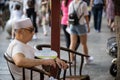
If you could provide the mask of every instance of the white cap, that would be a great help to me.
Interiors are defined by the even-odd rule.
[[[15,21],[14,25],[13,23],[14,29],[18,29],[31,27],[33,28],[33,25],[31,20],[29,19],[31,18],[26,18],[22,19]]]

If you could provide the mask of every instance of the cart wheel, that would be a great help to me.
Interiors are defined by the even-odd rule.
[[[114,77],[116,77],[117,73],[117,64],[113,63],[112,64],[110,67],[110,74]]]

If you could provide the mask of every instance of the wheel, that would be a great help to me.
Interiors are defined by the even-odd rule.
[[[116,77],[117,73],[117,64],[113,63],[112,64],[110,67],[110,74],[114,77]]]

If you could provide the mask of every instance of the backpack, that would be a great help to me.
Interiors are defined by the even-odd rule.
[[[35,2],[35,0],[28,0],[27,3],[28,7],[30,8],[34,8]]]
[[[78,25],[79,23],[79,21],[83,14],[78,18],[77,14],[74,8],[74,5],[72,5],[73,7],[73,13],[69,14],[69,19],[68,20],[70,24],[74,25]],[[81,1],[77,9],[77,11],[79,7],[82,2]]]

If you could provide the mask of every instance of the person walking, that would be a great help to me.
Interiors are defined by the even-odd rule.
[[[79,19],[79,24],[75,25],[74,24],[70,24],[70,41],[71,39],[70,47],[68,47],[72,50],[75,50],[75,48],[77,41],[77,36],[79,36],[80,41],[82,45],[83,53],[86,55],[90,55],[88,53],[87,38],[87,33],[91,32],[90,31],[89,23],[88,14],[87,6],[86,2],[85,2],[81,0],[74,0],[70,3],[69,8],[69,12],[68,13],[69,15],[74,12],[74,9]],[[85,61],[86,64],[90,63],[93,59],[93,57],[89,56],[91,57],[86,58],[86,63]],[[71,61],[74,63],[74,55],[72,54],[70,54]],[[81,15],[81,19],[80,17]]]
[[[48,0],[42,0],[41,6],[40,10],[41,8],[41,15],[42,17],[41,24],[43,28],[43,32],[46,37],[47,35],[47,29],[46,29],[49,25],[49,17],[48,4],[49,4]]]
[[[14,27],[13,23],[17,20],[21,19],[22,15],[23,15],[23,11],[21,9],[21,5],[20,4],[16,4],[15,7],[15,8],[12,12],[11,16],[12,20],[12,24],[11,22],[12,26],[12,38],[13,40],[15,36],[14,31]]]
[[[34,33],[33,39],[37,39],[38,37],[37,38],[38,28],[36,22],[36,20],[38,12],[39,4],[41,1],[42,0],[23,0],[23,10],[24,14],[32,20],[35,30],[35,35]]]
[[[61,26],[63,30],[65,37],[66,43],[66,47],[69,48],[70,44],[70,35],[66,30],[66,29],[68,26],[68,7],[70,3],[72,0],[62,0],[61,5],[61,16],[62,14],[61,22]]]
[[[110,29],[112,32],[114,30],[114,26],[113,28],[115,14],[114,11],[114,5],[113,0],[106,0],[106,9],[107,21],[107,25]]]
[[[102,15],[104,6],[105,0],[91,0],[91,6],[93,10],[94,22],[94,27],[97,32],[101,32],[101,27],[102,19]]]
[[[61,5],[61,11],[62,17],[61,22],[61,26],[63,30],[65,36],[66,46],[68,49],[70,46],[70,34],[66,31],[68,30],[66,30],[68,26],[69,28],[68,19],[68,10],[69,4],[70,4],[72,0],[62,0]],[[76,49],[79,47],[80,42],[79,37],[78,37]]]
[[[23,8],[22,7],[22,3],[18,1],[10,1],[9,4],[9,8],[10,16],[8,20],[5,25],[5,29],[7,32],[9,36],[6,38],[11,40],[13,38],[12,35],[12,31],[13,23],[14,21],[19,19],[19,17],[20,19],[22,14]],[[17,9],[16,7],[17,5]],[[18,6],[19,6],[19,7],[18,8]]]

